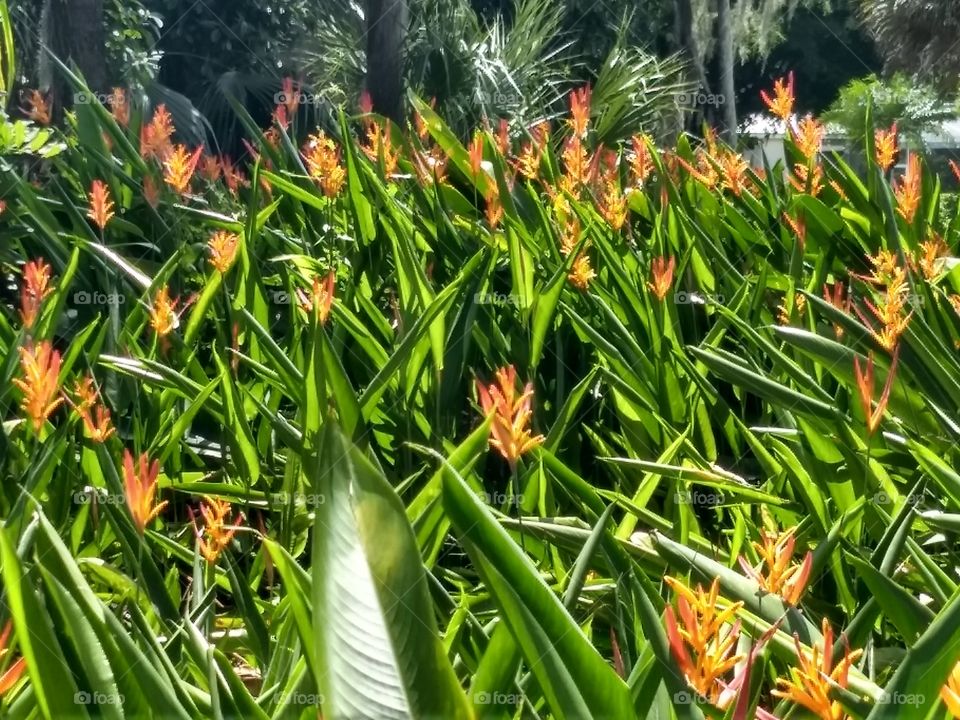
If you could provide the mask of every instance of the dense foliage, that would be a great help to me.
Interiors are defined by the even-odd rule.
[[[76,105],[63,129],[49,128],[42,95],[33,95],[29,121],[3,122],[0,179],[4,298],[0,312],[0,712],[5,718],[140,717],[674,717],[787,718],[806,708],[820,718],[942,717],[960,713],[960,600],[954,539],[959,524],[960,278],[956,269],[957,216],[941,214],[939,183],[916,154],[892,181],[898,136],[884,127],[865,135],[866,173],[822,153],[823,126],[793,115],[792,83],[782,82],[765,100],[790,126],[787,165],[759,171],[713,137],[662,148],[643,135],[601,146],[607,104],[578,89],[562,123],[481,127],[465,143],[421,100],[407,129],[368,113],[338,119],[324,132],[305,120],[301,88],[289,79],[268,130],[236,106],[252,152],[243,164],[182,143],[164,108],[143,107],[131,92]]]

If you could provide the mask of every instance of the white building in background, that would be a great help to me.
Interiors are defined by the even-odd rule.
[[[784,148],[785,124],[780,120],[771,116],[756,114],[748,117],[740,136],[750,141],[744,155],[753,167],[763,167],[765,154],[769,167],[774,167],[779,160],[786,168],[786,161]],[[938,130],[922,133],[924,154],[934,161],[938,170],[941,163],[945,168],[948,159],[960,163],[960,118],[943,122]],[[842,152],[848,149],[846,133],[837,125],[829,125],[824,139],[823,150],[826,154],[835,151]],[[901,152],[898,165],[894,167],[895,172],[906,166],[907,153]],[[909,153],[910,146],[905,146]]]

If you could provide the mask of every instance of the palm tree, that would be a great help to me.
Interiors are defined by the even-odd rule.
[[[366,0],[366,33],[367,65],[366,86],[375,111],[399,122],[403,116],[403,54],[407,22],[407,5],[405,0]]]
[[[960,33],[960,2],[956,0],[864,0],[862,10],[866,25],[877,42],[878,48],[885,61],[887,70],[891,72],[901,70],[918,76],[937,84],[944,89],[955,89],[960,69],[960,45],[956,42]]]

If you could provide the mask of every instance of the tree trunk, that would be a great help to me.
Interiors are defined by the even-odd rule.
[[[720,79],[719,88],[722,98],[717,98],[721,105],[724,124],[723,136],[727,143],[734,147],[737,140],[737,117],[735,101],[735,79],[733,37],[731,21],[730,0],[717,0],[717,33]]]
[[[403,51],[407,21],[407,0],[367,0],[367,70],[366,85],[374,110],[398,123],[403,120]]]
[[[695,18],[692,0],[675,0],[674,4],[675,14],[675,34],[677,38],[678,46],[677,50],[685,56],[693,69],[693,76],[699,87],[695,97],[702,93],[706,95],[711,95],[710,87],[696,35],[695,28]],[[698,133],[706,117],[704,106],[694,105],[688,118],[687,129]]]
[[[93,92],[102,93],[107,89],[107,75],[103,0],[45,0],[41,23],[43,45],[65,64],[75,66]],[[73,97],[68,85],[43,48],[38,62],[41,86],[53,91],[55,107],[59,110],[72,105]]]

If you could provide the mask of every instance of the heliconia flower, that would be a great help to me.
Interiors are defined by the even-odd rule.
[[[625,223],[628,215],[628,205],[627,198],[621,190],[619,182],[619,172],[616,166],[608,167],[602,174],[600,181],[602,189],[597,199],[598,210],[613,230],[619,231]]]
[[[868,430],[868,434],[872,435],[879,427],[884,416],[896,373],[899,348],[895,348],[893,354],[890,367],[881,396],[877,402],[877,407],[873,409],[874,375],[874,364],[872,352],[868,357],[865,372],[861,367],[858,354],[854,359],[854,366],[856,383]]]
[[[42,92],[36,89],[29,90],[26,100],[27,107],[21,109],[29,119],[41,125],[48,126],[52,120],[52,114],[50,102]]]
[[[939,695],[947,709],[954,718],[960,718],[960,661],[953,668],[946,682],[941,689]]]
[[[738,560],[745,573],[765,591],[779,595],[790,605],[796,605],[805,590],[812,569],[813,555],[809,550],[801,563],[793,562],[796,526],[778,534],[762,529],[760,533],[762,542],[753,544],[761,559],[761,563],[756,567],[751,566],[744,557],[740,556]]]
[[[382,129],[378,122],[370,121],[367,131],[367,144],[360,147],[370,160],[379,165],[382,157],[382,167],[385,177],[389,178],[397,172],[400,151],[393,146],[388,122]]]
[[[275,124],[265,133],[265,137],[269,133],[268,141],[274,147],[278,147],[280,136],[277,128],[284,130],[288,130],[290,123],[286,106],[282,104],[276,106],[272,114],[272,122]]]
[[[813,197],[817,197],[822,189],[823,169],[819,164],[812,167],[812,171],[806,164],[798,163],[794,165],[793,174],[789,177],[789,181],[795,190],[800,193],[806,193]]]
[[[145,175],[143,182],[143,193],[144,199],[150,207],[156,210],[159,205],[160,199],[160,190],[156,183],[150,175]]]
[[[960,181],[960,166],[954,160],[949,160],[949,165],[953,174],[959,183]]]
[[[234,262],[239,244],[239,237],[237,234],[222,230],[218,230],[213,233],[207,243],[210,251],[210,264],[223,275],[227,272]]]
[[[435,144],[428,152],[413,151],[413,165],[420,183],[425,186],[432,183],[442,184],[446,178],[446,171],[448,160],[441,147]]]
[[[222,167],[219,158],[214,155],[204,154],[201,159],[199,166],[201,176],[210,183],[215,183],[220,179],[222,172]]]
[[[177,145],[164,162],[164,181],[181,195],[185,195],[190,189],[190,183],[203,150],[202,146],[196,148],[191,154],[184,145]]]
[[[651,266],[651,280],[648,284],[648,286],[657,298],[661,301],[668,295],[672,286],[675,267],[675,259],[672,255],[669,259],[661,256],[653,259]]]
[[[823,140],[826,133],[826,126],[809,114],[799,121],[796,131],[793,134],[793,140],[801,154],[809,161],[813,160],[820,151],[822,147]]]
[[[520,154],[517,157],[515,163],[516,170],[525,178],[529,180],[535,180],[539,177],[541,158],[541,153],[532,142],[527,142],[522,146]]]
[[[570,95],[570,107],[571,117],[569,124],[574,135],[581,137],[586,135],[590,120],[591,88],[589,84],[579,89],[572,91]]]
[[[564,166],[564,173],[560,179],[560,188],[575,197],[579,197],[583,186],[589,183],[591,176],[592,165],[588,151],[584,146],[579,135],[572,135],[565,143],[561,155]]]
[[[786,79],[780,78],[775,81],[773,97],[771,98],[766,91],[761,90],[761,98],[772,114],[787,123],[792,114],[795,100],[794,93],[794,72],[790,71]]]
[[[920,244],[921,253],[917,262],[925,279],[932,281],[944,271],[946,259],[950,252],[948,247],[941,236],[930,230],[930,236]]]
[[[109,190],[105,183],[99,179],[93,181],[91,187],[89,194],[89,205],[87,216],[103,231],[110,220],[115,215],[114,210],[114,205],[111,199]]]
[[[898,153],[897,138],[897,124],[894,122],[888,130],[880,129],[876,129],[874,133],[875,159],[882,172],[886,173],[895,162]]]
[[[195,519],[193,521],[194,529],[199,545],[200,553],[210,565],[214,565],[222,553],[230,544],[243,518],[242,513],[238,513],[234,519],[230,521],[231,504],[223,500],[204,498],[200,507],[200,512],[204,520],[204,527],[202,531],[197,527]]]
[[[899,266],[899,260],[897,254],[890,250],[881,249],[874,255],[868,255],[867,258],[873,267],[871,275],[865,279],[874,284],[879,285],[885,285],[905,274],[903,270]]]
[[[150,312],[150,323],[156,334],[160,337],[166,336],[179,325],[179,319],[176,309],[179,300],[170,298],[168,289],[165,285],[156,292]]]
[[[908,224],[913,222],[921,200],[922,175],[919,154],[911,153],[908,158],[906,173],[900,179],[899,184],[895,184],[893,190],[897,203],[897,211]]]
[[[373,112],[373,105],[371,96],[368,90],[364,90],[361,92],[358,106],[361,113],[365,115],[368,115]]]
[[[699,584],[695,591],[676,578],[666,577],[665,581],[677,595],[677,614],[671,604],[666,607],[664,616],[667,638],[672,655],[689,686],[697,693],[724,710],[733,701],[733,694],[723,692],[726,684],[723,679],[745,656],[733,653],[740,633],[740,622],[733,619],[744,603],[736,602],[720,607],[719,578],[714,579],[708,592]]]
[[[12,382],[21,390],[24,396],[21,405],[26,416],[31,420],[34,430],[39,432],[49,417],[64,400],[59,395],[59,377],[61,366],[61,357],[59,352],[54,350],[50,342],[45,340],[38,345],[30,345],[20,348],[20,362],[24,378],[14,378]]]
[[[585,291],[589,287],[590,281],[596,277],[596,273],[593,271],[588,255],[581,253],[574,261],[568,276],[568,280],[581,291]]]
[[[731,191],[734,195],[739,196],[745,191],[749,191],[749,173],[749,164],[740,154],[732,150],[728,150],[719,154],[717,161],[720,166],[723,187]]]
[[[89,375],[75,383],[72,393],[76,399],[74,408],[82,421],[87,435],[93,442],[102,443],[114,434],[115,430],[112,425],[110,411],[103,405],[98,403],[99,396],[94,386],[93,378]]]
[[[327,136],[323,130],[318,130],[316,134],[309,136],[303,148],[302,153],[308,172],[313,180],[319,184],[325,196],[332,199],[338,195],[346,181],[346,170],[341,161],[340,151],[333,139]]]
[[[173,149],[171,139],[175,131],[172,117],[163,103],[156,107],[150,122],[141,128],[141,156],[145,159],[156,158],[163,161]]]
[[[485,197],[486,204],[485,211],[485,216],[489,225],[491,230],[495,230],[499,224],[503,217],[504,213],[502,205],[499,199],[499,191],[495,183],[490,183],[488,192]]]
[[[109,97],[108,103],[113,117],[119,125],[125,127],[129,124],[130,116],[130,109],[124,88],[114,86]]]
[[[777,682],[778,688],[772,691],[773,695],[783,698],[803,706],[821,720],[842,720],[847,716],[839,700],[831,700],[830,691],[834,685],[847,689],[849,670],[862,653],[860,649],[851,652],[847,647],[843,657],[835,667],[833,663],[834,645],[834,637],[833,630],[828,619],[823,617],[822,625],[823,643],[822,647],[815,646],[809,651],[802,647],[798,635],[794,634],[798,664],[790,669],[790,679],[778,678]]]
[[[241,171],[236,168],[229,156],[221,156],[220,163],[225,184],[232,195],[237,195],[240,187],[248,184]]]
[[[824,300],[842,312],[849,314],[852,303],[852,299],[848,294],[845,298],[845,288],[841,283],[837,282],[833,285],[832,292],[825,283],[823,290],[823,294]],[[844,327],[838,323],[834,323],[834,329],[835,335],[838,340],[842,339],[845,331]]]
[[[509,131],[509,124],[507,119],[502,118],[499,120],[497,133],[495,137],[497,148],[501,155],[505,157],[508,154],[510,146]]]
[[[801,252],[805,245],[807,229],[806,222],[801,212],[796,218],[785,212],[783,212],[783,218],[798,239]]]
[[[167,506],[168,500],[156,504],[157,479],[159,471],[159,462],[155,459],[151,464],[146,453],[140,454],[136,467],[130,451],[125,448],[123,460],[123,471],[126,496],[126,501],[135,525],[140,535],[144,534],[146,528],[160,513]]]
[[[22,656],[12,663],[0,676],[0,697],[7,693],[19,680],[26,668],[26,664],[25,660]],[[8,621],[0,634],[0,664],[9,652],[9,640],[13,628],[12,621]]]
[[[299,289],[297,291],[300,306],[306,313],[316,313],[321,324],[325,324],[330,314],[334,300],[335,292],[336,273],[332,269],[321,282],[320,276],[314,276],[310,292],[306,293]]]
[[[901,335],[905,331],[912,316],[912,311],[905,316],[904,312],[909,293],[909,288],[905,269],[894,265],[888,268],[877,266],[872,277],[875,282],[883,281],[886,285],[882,298],[876,306],[868,300],[864,302],[873,315],[880,323],[881,327],[879,331],[875,330],[867,317],[857,308],[857,312],[864,324],[870,328],[874,338],[887,352],[893,352]]]
[[[52,293],[53,289],[50,282],[51,278],[51,268],[41,259],[34,261],[29,261],[25,264],[23,272],[23,285],[21,289],[21,304],[20,315],[25,328],[32,328],[39,314],[44,299]]]
[[[510,365],[498,370],[496,374],[497,382],[487,386],[477,381],[478,396],[485,417],[493,417],[489,440],[490,446],[498,451],[510,464],[511,470],[515,469],[519,458],[543,443],[545,439],[542,435],[532,436],[529,425],[532,417],[532,405],[534,394],[533,384],[528,382],[524,387],[522,393],[517,394],[517,376],[515,367]]]
[[[634,135],[631,139],[633,153],[631,157],[631,169],[633,177],[638,186],[642,186],[646,181],[654,169],[654,165],[652,155],[649,148],[649,138],[645,135]]]
[[[470,164],[471,172],[474,178],[478,177],[482,168],[484,144],[483,139],[483,135],[478,129],[474,134],[471,142],[468,147],[468,153]]]

